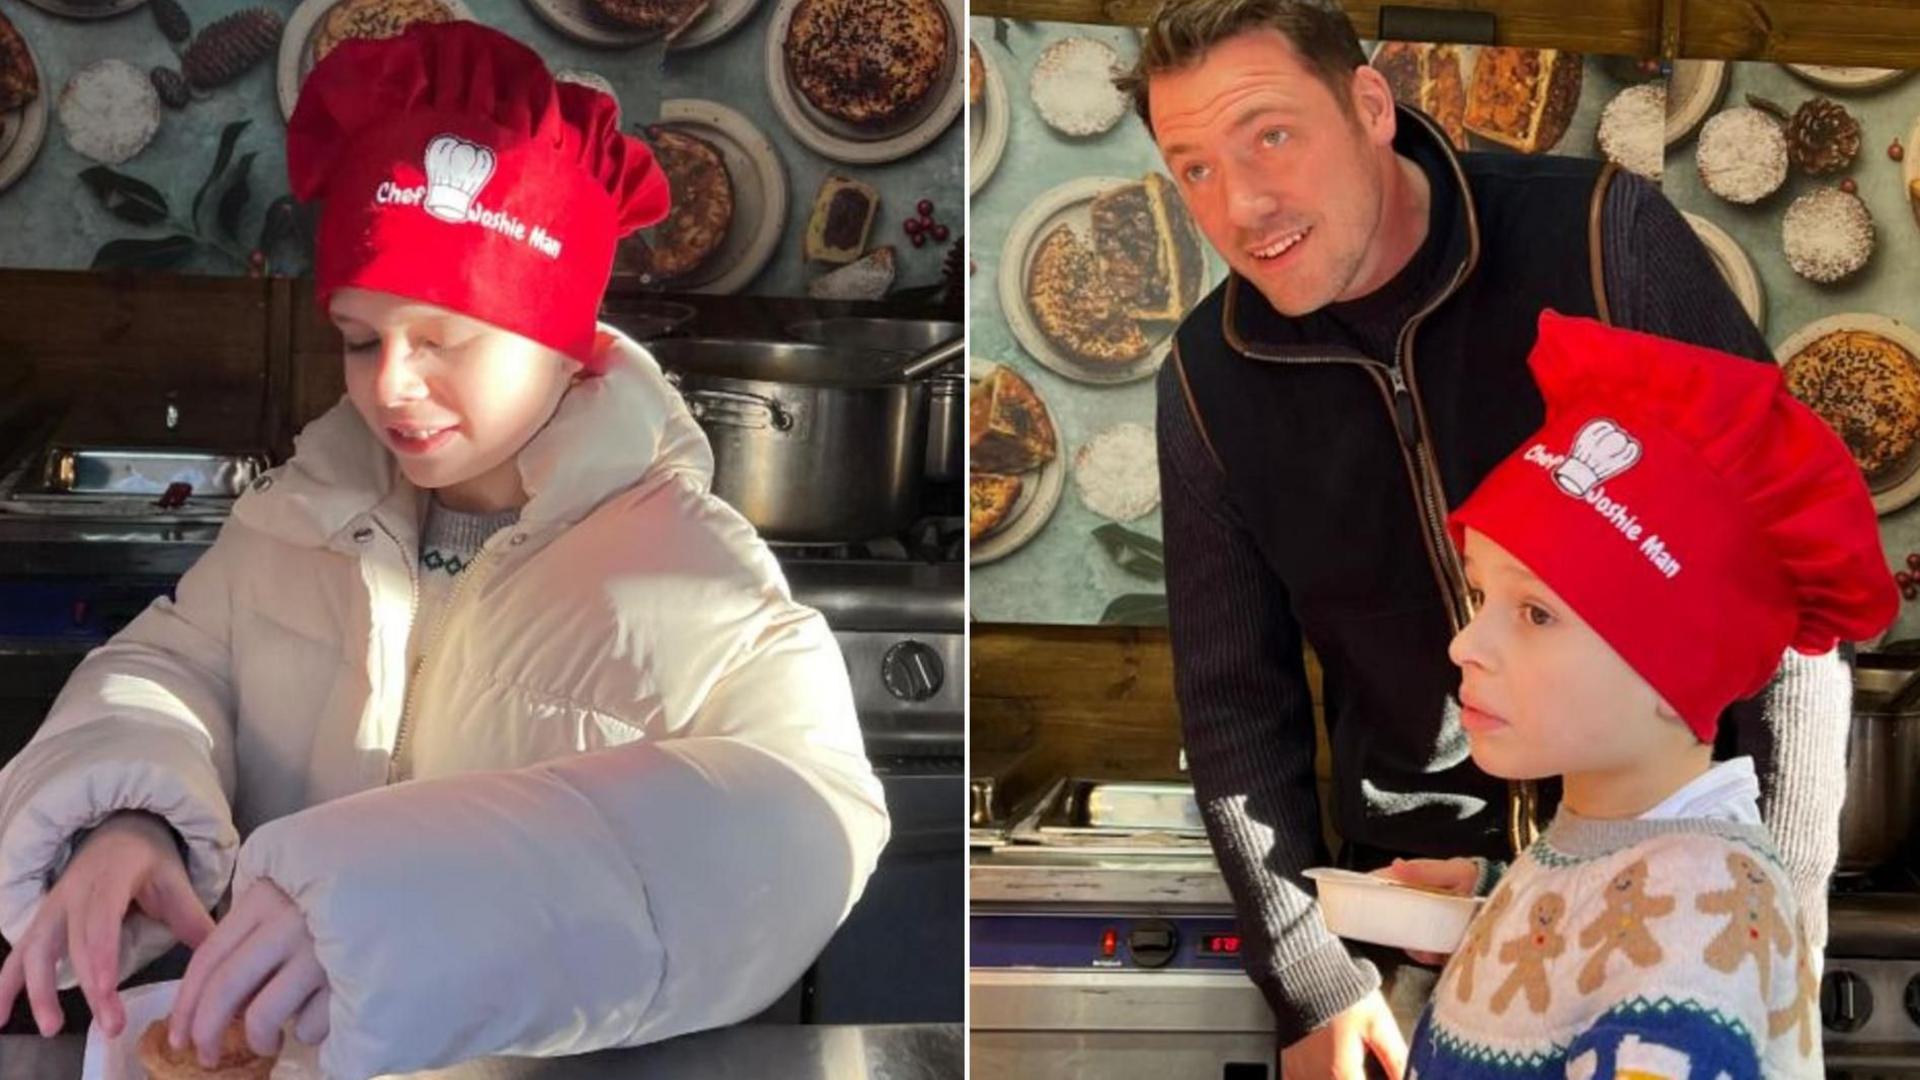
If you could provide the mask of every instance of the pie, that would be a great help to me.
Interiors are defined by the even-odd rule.
[[[36,100],[40,92],[39,74],[24,39],[4,14],[0,12],[0,114],[15,111]]]
[[[1578,106],[1583,78],[1583,55],[1561,50],[1487,46],[1478,53],[1463,126],[1469,131],[1521,153],[1541,153],[1551,150],[1564,135]]]
[[[1467,97],[1460,52],[1454,45],[1389,42],[1380,45],[1371,63],[1387,80],[1397,101],[1420,110],[1439,125],[1456,150],[1465,151],[1468,147],[1465,123]]]
[[[968,99],[970,105],[978,105],[983,97],[986,80],[986,74],[983,59],[976,43],[969,41],[969,56]]]
[[[975,472],[969,476],[969,541],[977,541],[1003,527],[1008,521],[1024,487],[1024,481],[1020,476],[1014,475]]]
[[[930,95],[943,72],[951,46],[951,30],[939,0],[801,0],[792,15],[783,46],[792,84],[816,109],[841,121],[864,126],[884,126],[905,117]]]
[[[987,473],[1016,474],[1036,469],[1055,458],[1058,449],[1056,433],[1046,408],[1029,383],[1012,370],[1003,365],[971,386],[969,401],[969,468]]]
[[[708,0],[592,0],[592,7],[607,19],[630,29],[659,33],[669,36],[676,34],[704,13],[708,6]]]
[[[1904,461],[1920,439],[1920,360],[1896,342],[1866,330],[1843,330],[1823,335],[1785,361],[1784,374],[1789,391],[1808,406],[1839,434],[1868,478],[1878,478]]]
[[[1094,250],[1102,277],[1119,297],[1129,317],[1136,319],[1177,321],[1183,315],[1198,287],[1204,259],[1184,208],[1169,179],[1158,173],[1150,173],[1143,181],[1114,188],[1095,198],[1090,209]]]
[[[136,1052],[141,1066],[149,1080],[268,1080],[277,1058],[256,1056],[246,1044],[243,1022],[236,1020],[225,1031],[214,1067],[208,1068],[199,1064],[196,1051],[191,1046],[175,1051],[169,1043],[167,1021],[155,1020],[143,1033],[138,1042]]]
[[[1070,226],[1062,223],[1049,232],[1036,248],[1026,276],[1028,305],[1041,332],[1051,343],[1073,357],[1094,365],[1123,365],[1145,358],[1152,344],[1132,314],[1128,302],[1104,276],[1094,247],[1081,239]]]
[[[441,23],[455,21],[454,11],[439,0],[340,0],[325,15],[313,40],[313,59],[317,63],[343,41],[350,39],[376,40],[397,36],[413,23]]]
[[[722,155],[712,143],[677,129],[656,125],[646,129],[669,184],[672,199],[670,215],[655,229],[650,244],[650,271],[657,280],[686,276],[704,264],[724,242],[734,215],[735,203],[733,185]]]

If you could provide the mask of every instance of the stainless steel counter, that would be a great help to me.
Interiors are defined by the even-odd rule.
[[[486,1059],[447,1069],[412,1075],[439,1080],[595,1080],[638,1077],[656,1080],[760,1080],[769,1077],[816,1080],[959,1080],[963,1072],[962,1025],[807,1026],[746,1024],[695,1034],[643,1047],[555,1059]],[[50,1040],[29,1036],[0,1036],[0,1080],[73,1080],[80,1075],[84,1049],[83,1036],[61,1036]]]
[[[975,849],[970,864],[971,900],[974,904],[1131,905],[1231,908],[1232,899],[1216,862],[1210,853],[1170,855],[1095,855],[1059,849],[1010,845],[989,851]]]

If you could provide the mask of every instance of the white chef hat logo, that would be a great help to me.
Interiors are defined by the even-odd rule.
[[[1568,457],[1554,469],[1553,476],[1558,487],[1569,496],[1585,497],[1594,486],[1625,471],[1636,463],[1641,455],[1641,443],[1613,422],[1605,419],[1595,419],[1583,426],[1576,437]]]
[[[495,167],[495,154],[490,148],[464,140],[451,134],[441,134],[428,143],[425,156],[428,187],[424,208],[436,217],[453,224],[465,221],[473,201],[492,175]]]

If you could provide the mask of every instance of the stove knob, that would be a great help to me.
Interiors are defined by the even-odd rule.
[[[1904,1002],[1906,1011],[1911,1021],[1916,1025],[1920,1025],[1920,975],[1916,975],[1907,983],[1904,993]]]
[[[887,689],[895,698],[910,702],[926,701],[940,691],[944,682],[944,667],[938,652],[926,644],[913,639],[893,645],[885,654],[882,663],[882,680]]]
[[[1857,1031],[1869,1021],[1873,1008],[1872,994],[1865,980],[1856,974],[1843,970],[1826,973],[1821,982],[1819,1001],[1822,1023],[1829,1030],[1843,1034]]]
[[[1135,924],[1129,932],[1128,947],[1133,960],[1142,967],[1153,968],[1163,967],[1172,961],[1177,951],[1178,941],[1177,929],[1170,923],[1162,920],[1145,920]]]

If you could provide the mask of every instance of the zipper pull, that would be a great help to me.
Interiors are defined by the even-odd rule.
[[[1411,449],[1418,445],[1418,425],[1412,396],[1398,365],[1391,365],[1386,368],[1391,385],[1396,426],[1405,446]]]

